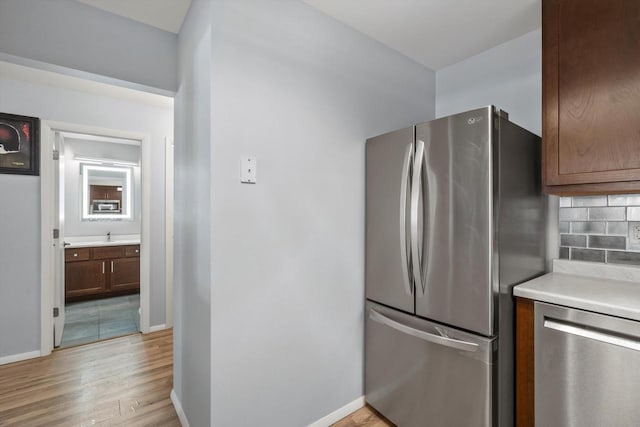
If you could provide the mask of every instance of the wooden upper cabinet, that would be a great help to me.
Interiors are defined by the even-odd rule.
[[[543,121],[544,183],[548,194],[587,194],[631,192],[640,192],[640,0],[543,0]]]

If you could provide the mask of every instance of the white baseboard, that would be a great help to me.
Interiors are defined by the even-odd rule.
[[[183,427],[190,427],[185,413],[182,407],[181,403],[174,390],[172,389],[171,394],[170,392],[170,397],[179,419],[182,426]]]
[[[309,427],[327,427],[345,417],[356,411],[364,406],[365,402],[364,396],[362,396],[340,408],[320,419],[309,425]]]
[[[38,350],[34,351],[18,354],[0,357],[0,365],[8,364],[26,360],[41,357],[41,352]]]
[[[162,330],[167,329],[167,326],[164,324],[160,324],[162,325],[155,325],[150,327],[149,329],[149,333],[157,332]]]

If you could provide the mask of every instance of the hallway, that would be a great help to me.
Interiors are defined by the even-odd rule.
[[[137,334],[77,347],[57,350],[50,356],[12,364],[0,366],[0,426],[34,427],[39,426],[181,426],[169,397],[173,380],[173,330],[170,329],[146,335]]]

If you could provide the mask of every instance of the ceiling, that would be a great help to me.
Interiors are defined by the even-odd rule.
[[[186,16],[191,0],[76,0],[78,1],[112,13],[118,15],[173,33],[178,33]]]
[[[541,21],[541,0],[303,0],[308,4],[434,70],[438,70],[503,43],[540,27]]]

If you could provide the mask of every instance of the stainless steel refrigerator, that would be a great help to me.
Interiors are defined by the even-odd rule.
[[[541,193],[541,150],[539,137],[509,121],[506,113],[491,106],[424,123],[369,139],[366,145],[366,292],[365,377],[366,401],[399,427],[431,427],[514,426],[514,319],[512,289],[514,285],[543,273],[545,257],[545,199]]]

